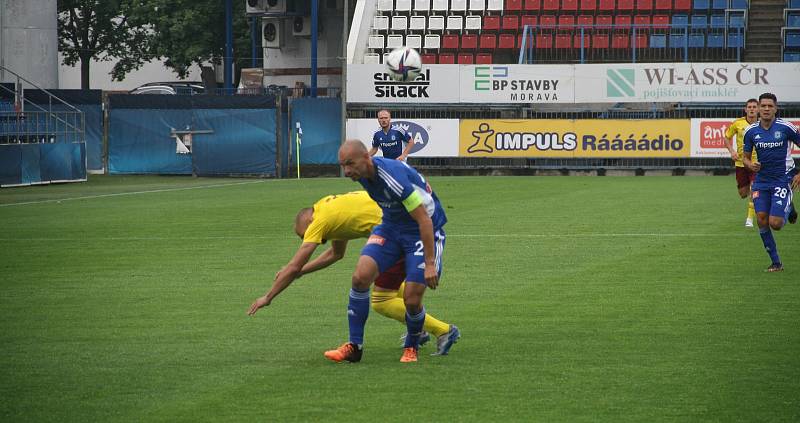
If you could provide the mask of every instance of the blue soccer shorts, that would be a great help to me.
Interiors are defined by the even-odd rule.
[[[756,213],[767,213],[771,216],[781,217],[785,220],[790,210],[790,206],[792,201],[793,195],[790,185],[775,186],[767,189],[756,190],[752,191],[752,197]]]
[[[418,231],[410,232],[406,231],[402,232],[396,228],[381,224],[373,229],[361,253],[374,259],[378,266],[380,273],[384,273],[399,261],[401,257],[405,259],[406,282],[426,284],[424,273],[425,266],[424,259],[424,248]],[[445,244],[445,236],[444,229],[435,229],[434,235],[435,261],[438,275],[441,276],[442,268],[442,255]]]

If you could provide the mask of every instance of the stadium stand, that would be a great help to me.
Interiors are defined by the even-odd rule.
[[[746,42],[747,17],[749,5],[746,0],[421,0],[378,0],[364,61],[372,63],[390,50],[401,45],[411,45],[420,49],[425,63],[536,63],[588,63],[628,61],[739,61]],[[796,60],[800,53],[800,10],[794,10],[789,0],[784,15],[783,43],[785,60]]]

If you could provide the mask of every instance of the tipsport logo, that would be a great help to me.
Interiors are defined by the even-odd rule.
[[[634,69],[607,69],[607,91],[606,96],[616,98],[635,97],[635,73]]]
[[[501,80],[509,77],[509,66],[476,66],[474,69],[474,89],[477,91],[487,91],[495,89],[502,85]]]

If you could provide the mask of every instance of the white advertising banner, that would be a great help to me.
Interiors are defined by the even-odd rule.
[[[618,102],[726,102],[742,103],[749,98],[756,98],[765,91],[777,94],[779,103],[800,101],[800,63],[652,63],[632,64],[603,64],[575,65],[575,103]]]
[[[416,157],[457,157],[459,153],[459,120],[455,119],[397,119],[392,121],[392,127],[404,129],[411,137],[415,144],[410,155]],[[380,128],[376,119],[348,119],[346,125],[346,138],[351,139],[359,139],[370,149],[373,135]]]
[[[459,103],[459,93],[458,66],[452,65],[425,65],[421,74],[414,81],[404,82],[394,81],[385,71],[385,66],[380,64],[362,64],[360,65],[349,65],[347,71],[347,102],[354,103]]]
[[[734,119],[704,118],[706,119],[691,119],[691,157],[696,158],[721,157],[730,157],[730,154],[725,147],[724,134],[727,129]],[[800,125],[800,119],[794,118],[785,118],[797,126]],[[795,147],[792,152],[794,157],[800,157],[800,148]],[[733,143],[735,149],[737,147],[738,137],[734,136]]]
[[[574,67],[570,65],[540,65],[536,66],[526,65],[470,65],[460,67],[460,102],[466,103],[575,103],[574,86]]]

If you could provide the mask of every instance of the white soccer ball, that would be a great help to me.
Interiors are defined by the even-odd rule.
[[[386,59],[386,64],[387,72],[394,80],[401,81],[413,81],[420,73],[422,64],[421,57],[417,51],[409,47],[400,47],[390,52]]]

